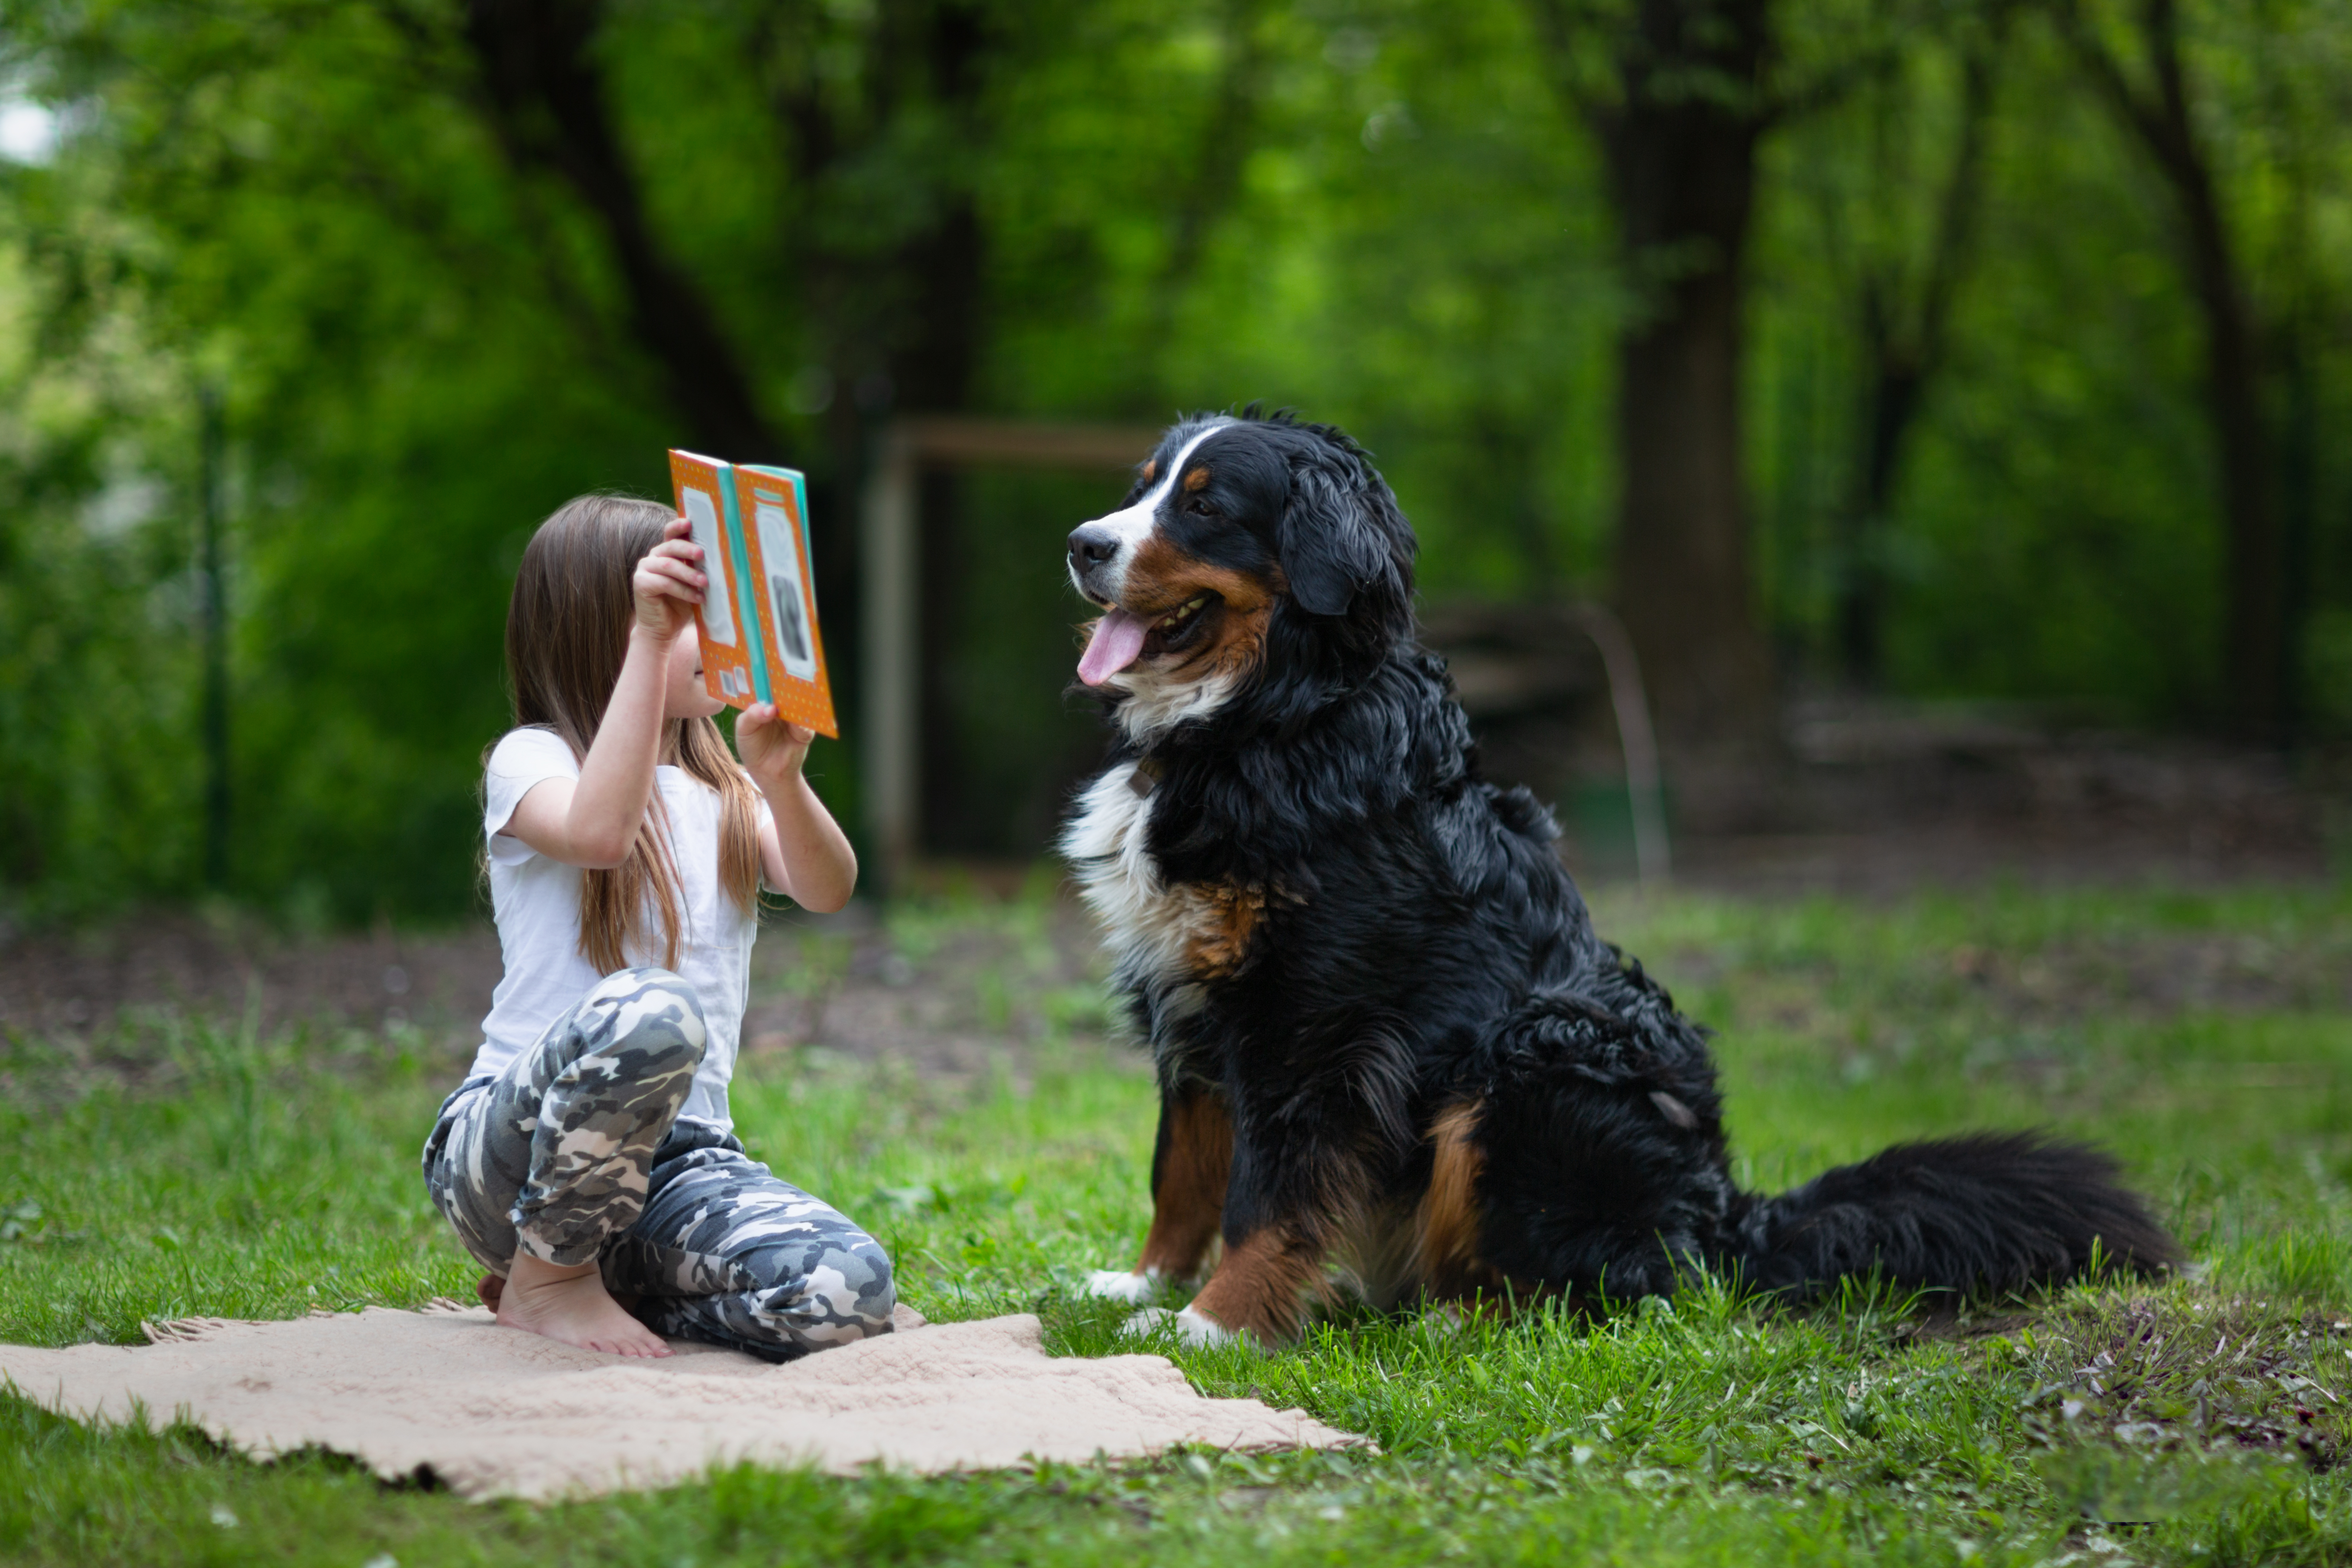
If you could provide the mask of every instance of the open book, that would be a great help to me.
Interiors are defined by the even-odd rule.
[[[698,618],[706,687],[711,695],[737,709],[772,701],[782,717],[837,739],[838,730],[817,622],[803,476],[795,470],[755,465],[737,465],[673,448],[668,455],[678,510],[689,521],[709,584]]]

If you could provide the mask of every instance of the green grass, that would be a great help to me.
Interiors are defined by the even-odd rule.
[[[2197,1279],[1987,1305],[1956,1322],[1859,1291],[1836,1309],[1792,1317],[1729,1300],[1705,1279],[1593,1326],[1532,1311],[1508,1322],[1340,1314],[1282,1353],[1168,1350],[1208,1393],[1255,1393],[1372,1436],[1379,1452],[1249,1458],[1183,1453],[1151,1463],[929,1479],[736,1470],[671,1489],[539,1509],[385,1487],[332,1455],[253,1465],[184,1428],[92,1431],[0,1397],[0,1561],[419,1564],[500,1561],[638,1563],[1191,1561],[2054,1563],[2352,1562],[2352,1489],[2335,1465],[2352,1394],[2351,896],[2256,890],[2214,895],[1994,893],[1877,906],[1705,900],[1603,903],[1603,925],[1717,1028],[1743,1179],[1778,1186],[1909,1133],[2043,1121],[2105,1142],[2167,1212],[2206,1269]],[[16,1037],[0,1059],[0,1340],[136,1342],[142,1319],[272,1316],[469,1294],[473,1275],[425,1204],[415,1153],[452,1072],[448,1041],[290,1030],[268,1037],[153,1016],[74,1051]],[[1022,944],[971,984],[979,1017],[1041,1016],[1045,1031],[980,1083],[928,1081],[813,1054],[761,1059],[737,1082],[737,1119],[752,1151],[873,1226],[898,1258],[904,1296],[938,1319],[1035,1309],[1066,1354],[1121,1349],[1117,1313],[1072,1293],[1083,1271],[1130,1258],[1146,1223],[1150,1084],[1134,1062],[1088,1043],[1103,1007],[1083,990],[1035,998]],[[895,933],[913,961],[980,921],[1037,932],[1038,910],[958,904],[905,911]]]

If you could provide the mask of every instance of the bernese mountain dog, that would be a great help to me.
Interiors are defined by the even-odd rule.
[[[1068,570],[1078,593],[1098,608],[1077,674],[1106,703],[1115,734],[1109,765],[1078,793],[1061,846],[1114,956],[1114,988],[1156,1062],[1160,1103],[1149,1237],[1133,1271],[1096,1274],[1091,1289],[1139,1305],[1216,1263],[1175,1326],[1194,1342],[1291,1338],[1313,1300],[1347,1280],[1374,1306],[1560,1297],[1588,1307],[1670,1291],[1696,1268],[1801,1301],[1849,1276],[1875,1274],[1901,1287],[1986,1293],[2084,1276],[2102,1259],[2143,1272],[2174,1261],[2177,1247],[2099,1152],[2033,1134],[1985,1134],[1901,1145],[1773,1197],[1733,1184],[1707,1039],[1643,967],[1601,939],[1555,850],[1556,826],[1528,791],[1486,783],[1444,664],[1414,641],[1414,533],[1368,455],[1339,429],[1254,412],[1181,422],[1141,466],[1125,504],[1068,535]]]

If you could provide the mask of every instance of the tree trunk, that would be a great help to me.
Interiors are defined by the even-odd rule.
[[[2216,447],[2228,550],[2226,699],[2231,726],[2244,738],[2270,742],[2283,739],[2289,686],[2284,541],[2262,405],[2262,367],[2253,310],[2205,149],[2197,132],[2179,44],[2175,0],[2139,0],[2136,24],[2153,79],[2147,88],[2135,86],[2120,62],[2072,7],[2060,14],[2068,36],[2118,120],[2139,139],[2175,198],[2178,250],[2204,327],[2203,393]]]
[[[836,390],[822,426],[830,492],[840,498],[818,521],[821,552],[844,568],[856,557],[856,500],[877,434],[896,416],[961,412],[970,406],[985,330],[985,232],[977,205],[958,164],[989,135],[982,110],[994,58],[1004,47],[992,12],[970,0],[884,0],[871,24],[856,32],[856,92],[798,60],[784,73],[772,102],[796,186],[815,195],[885,174],[919,184],[923,200],[903,204],[925,216],[903,230],[876,235],[869,220],[855,224],[803,223],[803,311],[814,353]],[[966,633],[971,608],[957,476],[937,471],[921,476],[918,496],[919,769],[919,838],[929,848],[967,848],[1000,803],[975,799],[963,774],[956,729],[969,719],[955,685],[955,652]],[[900,166],[908,122],[929,119],[952,128],[949,160]],[[770,36],[758,51],[790,61],[808,42]],[[844,626],[856,606],[838,578]]]
[[[1757,150],[1764,121],[1755,99],[1769,45],[1769,0],[1641,0],[1633,27],[1618,41],[1622,102],[1595,114],[1628,276],[1637,291],[1636,314],[1619,340],[1618,435],[1622,482],[1617,559],[1618,595],[1669,750],[1685,761],[1751,759],[1769,752],[1774,726],[1774,679],[1768,648],[1753,613],[1740,423],[1743,260],[1753,207]]]
[[[981,107],[996,38],[988,8],[971,0],[884,0],[870,26],[849,24],[842,37],[856,39],[857,90],[845,92],[835,73],[806,70],[807,50],[782,42],[787,23],[808,20],[775,7],[754,14],[743,58],[788,62],[772,102],[803,204],[788,237],[799,254],[812,357],[827,370],[835,394],[821,427],[824,451],[810,467],[815,568],[839,701],[854,714],[859,704],[856,499],[877,431],[895,414],[961,411],[971,398],[983,329],[983,226],[964,169],[982,133]],[[740,460],[783,458],[783,443],[760,408],[748,366],[695,280],[662,247],[612,119],[596,48],[604,14],[599,0],[465,0],[464,36],[477,61],[484,116],[520,173],[555,175],[598,221],[625,294],[629,334],[666,371],[673,406],[686,418],[685,438]],[[923,478],[920,618],[923,837],[936,847],[955,847],[1003,811],[966,787],[955,732],[964,713],[952,680],[955,653],[971,611],[953,475]],[[877,178],[864,163],[923,190],[901,208],[921,215],[895,232],[874,233],[870,216],[845,225],[827,207]],[[953,128],[943,151],[919,151],[936,142],[936,121]]]
[[[823,422],[824,486],[812,502],[829,647],[858,647],[856,563],[859,557],[859,499],[873,445],[893,416],[960,412],[969,407],[982,345],[985,242],[980,217],[968,195],[950,195],[934,226],[892,255],[878,257],[821,252],[809,256],[808,314],[837,393]],[[961,784],[954,735],[960,710],[953,686],[953,651],[966,632],[969,598],[958,475],[934,469],[921,474],[918,494],[919,722],[925,740],[919,761],[920,839],[929,848],[955,847],[970,837],[961,815],[973,804]],[[875,312],[870,302],[878,298],[898,306],[893,316]],[[854,704],[859,691],[853,680],[845,700]]]
[[[1141,340],[1155,348],[1168,342],[1183,291],[1197,274],[1217,220],[1234,203],[1247,162],[1257,142],[1255,131],[1271,63],[1257,34],[1264,0],[1225,0],[1219,18],[1224,59],[1213,105],[1186,176],[1175,184],[1172,194],[1169,247],[1150,289],[1150,324]],[[1143,393],[1157,405],[1156,388],[1138,387]]]
[[[2228,531],[2227,685],[2232,725],[2243,738],[2266,742],[2282,740],[2285,689],[2284,550],[2263,416],[2260,356],[2249,301],[2208,169],[2200,156],[2184,161],[2174,174],[2196,296],[2205,321],[2206,396],[2219,449],[2222,506]]]
[[[592,46],[604,17],[597,0],[467,0],[463,34],[478,65],[486,116],[512,164],[522,174],[551,173],[561,177],[599,222],[625,290],[630,331],[638,347],[664,369],[672,405],[685,421],[684,438],[742,461],[780,458],[782,446],[759,405],[740,358],[699,286],[660,246],[646,214],[638,182],[612,122],[604,78]]]
[[[487,118],[519,171],[557,175],[599,222],[625,289],[631,338],[666,371],[672,405],[685,419],[684,438],[740,461],[783,458],[783,443],[760,407],[744,361],[694,279],[662,249],[612,120],[594,42],[604,16],[597,0],[467,0],[465,36],[478,63]],[[856,708],[856,491],[877,429],[896,413],[955,412],[968,405],[981,343],[983,235],[971,192],[933,166],[915,171],[938,187],[928,223],[859,247],[810,242],[839,226],[804,224],[805,314],[836,392],[823,426],[825,452],[812,467],[817,585],[842,701]],[[973,131],[992,40],[982,10],[964,0],[891,0],[870,33],[861,68],[868,93],[842,111],[814,78],[776,100],[797,184],[820,207],[850,164],[887,153],[908,114],[940,113]],[[923,488],[923,725],[943,743],[926,749],[926,817],[952,837],[954,823],[940,812],[964,795],[957,787],[950,658],[963,616],[952,478],[931,475]]]
[[[1924,397],[1927,370],[1908,354],[1895,352],[1872,335],[1872,367],[1864,416],[1864,429],[1854,497],[1841,521],[1841,557],[1834,622],[1840,664],[1848,685],[1865,692],[1880,685],[1884,676],[1886,576],[1881,552],[1906,440]]]
[[[921,842],[934,850],[958,852],[994,849],[1007,804],[971,788],[958,732],[967,724],[987,721],[987,698],[975,707],[959,675],[958,654],[971,634],[973,616],[987,610],[973,605],[969,570],[972,543],[961,512],[962,485],[954,472],[925,474],[920,487],[920,726],[927,742],[919,752]],[[978,361],[982,251],[982,226],[969,196],[957,201],[909,258],[920,307],[909,335],[893,357],[895,382],[909,412],[952,412],[967,406]]]
[[[1986,132],[1993,100],[1995,56],[2008,20],[2005,9],[1994,15],[1990,32],[1965,58],[1958,147],[1940,200],[1917,302],[1906,307],[1892,268],[1864,279],[1862,331],[1870,366],[1853,491],[1841,521],[1842,563],[1835,615],[1838,651],[1846,679],[1856,689],[1870,690],[1883,681],[1887,584],[1883,544],[1907,443],[1931,382],[1943,366],[1952,303],[1973,247],[1981,198]]]

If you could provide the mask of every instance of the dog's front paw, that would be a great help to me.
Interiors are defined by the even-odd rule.
[[[1086,1289],[1090,1296],[1141,1306],[1152,1300],[1160,1294],[1163,1283],[1158,1270],[1122,1271],[1100,1270],[1090,1273]]]
[[[1189,1305],[1176,1315],[1173,1325],[1180,1338],[1188,1345],[1198,1347],[1213,1347],[1231,1343],[1243,1336],[1235,1331],[1228,1329]]]
[[[1163,1308],[1147,1308],[1133,1314],[1122,1328],[1125,1333],[1140,1337],[1149,1335],[1165,1327],[1171,1329],[1183,1344],[1193,1347],[1213,1347],[1232,1343],[1244,1336],[1220,1324],[1190,1306],[1178,1312]]]
[[[1174,1321],[1176,1313],[1166,1308],[1146,1307],[1133,1313],[1121,1326],[1119,1331],[1127,1336],[1146,1337]]]

